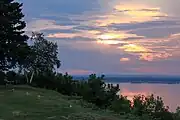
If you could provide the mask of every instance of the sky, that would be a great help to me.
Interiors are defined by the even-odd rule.
[[[180,60],[180,7],[179,9],[180,0],[113,0],[17,0],[23,4],[23,12],[25,15],[25,20],[27,24],[26,31],[28,34],[34,31],[43,33],[47,39],[58,44],[59,58],[61,61],[62,65],[58,71],[63,72],[68,72],[71,74],[89,74],[93,73],[108,74],[157,74],[180,75],[180,66],[179,68]]]

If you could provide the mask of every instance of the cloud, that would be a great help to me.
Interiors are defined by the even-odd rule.
[[[161,59],[159,60],[163,59],[167,59],[167,58],[172,56],[172,54],[164,52],[165,53],[159,53],[161,52],[157,53],[159,52],[153,54],[149,53],[143,53],[139,54],[141,55],[139,59],[140,60],[149,61],[158,60]]]
[[[129,15],[129,16],[145,18],[145,17],[149,17],[164,16],[169,16],[166,14],[161,12],[160,9],[161,8],[156,8],[150,7],[146,5],[140,4],[131,4],[133,5],[129,4],[122,4],[115,6],[115,10],[119,12],[123,12],[125,14]]]
[[[73,29],[78,30],[102,30],[104,28],[95,26],[82,25],[78,25],[78,26],[73,27]]]
[[[147,49],[142,46],[133,44],[128,44],[126,45],[121,46],[123,47],[119,47],[119,49],[122,49],[127,52],[141,53],[146,53],[151,51]]]
[[[176,26],[180,25],[180,22],[176,20],[158,20],[154,21],[148,21],[144,22],[132,23],[127,23],[113,24],[109,25],[110,28],[114,28],[116,30],[127,30],[125,31],[129,30],[127,31],[132,30],[141,30],[150,29],[155,28],[153,29],[160,28],[167,28],[172,26]]]
[[[130,34],[125,32],[117,31],[109,31],[106,33],[101,34],[96,38],[104,40],[110,40],[121,39],[119,40],[124,39],[126,39],[130,37],[138,37],[136,38],[141,37],[143,38],[143,36],[138,36],[135,34]]]
[[[28,23],[26,29],[24,30],[29,31],[39,31],[37,32],[44,30],[67,30],[72,29],[73,26],[66,26],[58,25],[57,26],[56,21],[52,20],[48,20],[40,19],[39,20],[35,20]]]
[[[126,62],[131,60],[128,58],[121,58],[120,61],[122,62]]]
[[[59,46],[60,45],[63,45],[71,49],[84,51],[88,51],[100,53],[108,55],[109,54],[122,54],[122,52],[114,47],[110,45],[106,45],[99,43],[97,42],[99,41],[87,41],[89,40],[85,41],[87,40],[81,41],[80,40],[72,41],[74,40],[70,41],[65,41],[61,40],[61,41],[56,40],[56,41],[53,42],[57,42]]]
[[[50,34],[46,37],[51,38],[72,38],[80,36],[74,33],[57,33],[55,34]]]
[[[33,0],[29,1],[25,0],[18,0],[24,2],[24,7],[23,11],[26,15],[25,19],[27,22],[26,32],[36,31],[43,32],[48,40],[58,43],[59,49],[59,55],[64,65],[62,66],[63,70],[71,70],[75,73],[87,71],[114,73],[125,72],[142,72],[140,71],[132,71],[131,68],[147,67],[152,67],[152,69],[157,66],[161,68],[164,66],[168,66],[172,71],[179,70],[174,64],[179,62],[180,54],[180,46],[179,42],[180,36],[180,19],[178,5],[178,0],[171,1],[169,0],[161,0],[157,1],[151,0],[142,0],[144,1],[136,0],[135,1],[129,0],[123,0],[120,2],[117,0],[72,0],[55,0],[51,1],[47,0],[41,1],[43,0],[37,1]],[[128,65],[123,63],[128,60]]]
[[[141,40],[145,38],[144,36],[133,36],[135,37],[132,36],[130,37],[128,37],[121,40],[127,41],[134,40]]]
[[[153,7],[152,5],[148,5],[139,3],[126,2],[122,1],[122,3],[118,4],[118,3],[113,6],[114,10],[110,11],[112,12],[107,12],[107,13],[103,15],[99,15],[99,19],[97,19],[95,20],[97,24],[95,25],[100,26],[108,26],[112,24],[130,23],[136,22],[145,22],[149,21],[158,20],[165,17],[169,17],[168,16],[167,14],[162,12],[161,9],[162,8]]]
[[[158,27],[158,26],[154,28],[155,27],[150,28],[152,27],[148,28],[142,29],[133,30],[128,33],[132,34],[137,34],[139,36],[145,36],[147,38],[164,38],[170,36],[171,34],[175,34],[180,32],[180,25],[176,25],[178,26],[166,26]]]
[[[90,30],[88,31],[77,31],[73,33],[58,33],[48,34],[47,37],[52,38],[74,38],[79,37],[92,39],[96,39],[97,38],[97,34],[101,33],[99,32],[101,31],[94,30]]]

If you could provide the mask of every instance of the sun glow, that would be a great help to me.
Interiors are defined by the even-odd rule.
[[[122,49],[127,52],[136,52],[134,53],[138,52],[136,53],[141,52],[147,52],[151,51],[142,46],[134,44],[128,44],[126,45],[125,45],[121,47],[118,48]]]
[[[102,16],[100,16],[101,18],[96,20],[95,22],[97,26],[107,26],[111,24],[127,23],[136,22],[142,22],[154,20],[160,19],[162,17],[166,17],[169,15],[161,11],[161,8],[155,6],[151,6],[143,4],[137,3],[139,4],[132,3],[134,4],[130,3],[126,2],[128,3],[124,3],[117,5],[114,6],[114,11],[113,11]]]
[[[127,43],[123,41],[113,40],[97,40],[96,42],[99,44],[112,45],[124,43]]]
[[[128,43],[122,39],[129,37],[134,36],[136,37],[137,36],[133,34],[129,34],[118,32],[108,32],[110,33],[105,33],[98,36],[97,37],[97,41],[95,41],[99,44],[104,44],[108,45],[119,44]],[[120,39],[122,40],[119,40]]]
[[[108,40],[111,39],[122,38],[123,36],[119,34],[120,35],[112,33],[106,33],[108,34],[103,34],[99,36],[98,35],[98,39]]]

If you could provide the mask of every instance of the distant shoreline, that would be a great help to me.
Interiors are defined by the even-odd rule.
[[[129,75],[126,75],[122,76],[114,76],[108,77],[110,76],[105,77],[105,82],[110,83],[126,83],[139,84],[143,83],[142,84],[144,83],[147,84],[145,83],[150,84],[180,84],[180,77],[178,76],[145,76],[141,75],[143,76],[138,75],[138,76],[136,75],[132,76],[134,75],[127,76]],[[76,80],[87,80],[88,78],[88,76],[73,76],[73,79]]]

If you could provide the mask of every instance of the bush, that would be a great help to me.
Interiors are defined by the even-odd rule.
[[[5,77],[5,73],[1,71],[0,72],[0,85],[4,85],[6,83],[4,81]]]
[[[122,96],[116,100],[113,101],[110,107],[111,110],[115,112],[123,114],[130,113],[131,109],[130,110],[131,106],[131,102],[125,97]]]
[[[135,96],[133,100],[133,104],[134,104],[132,108],[132,113],[139,116],[143,116],[143,115],[147,114],[153,118],[153,119],[164,120],[173,120],[173,114],[169,112],[167,107],[165,107],[163,102],[162,98],[158,96],[155,99],[154,95],[151,95],[146,97],[142,95],[137,95],[139,96]]]

